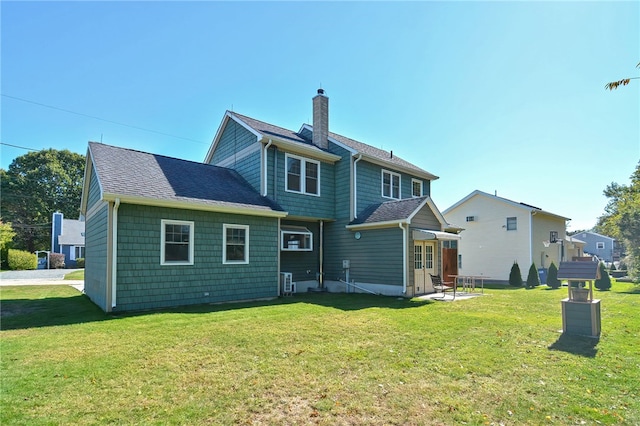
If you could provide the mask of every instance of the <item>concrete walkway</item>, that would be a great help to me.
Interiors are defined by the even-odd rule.
[[[35,285],[69,285],[83,292],[84,288],[84,280],[64,280],[64,276],[79,269],[53,269],[51,270],[12,271],[7,271],[0,273],[0,286],[12,286]]]
[[[446,293],[444,298],[442,292],[428,294],[418,297],[418,299],[425,300],[430,300],[443,301],[447,302],[468,300],[475,297],[483,296],[485,294],[479,293],[469,293],[461,291],[457,291],[454,300],[453,294],[449,293],[451,292]]]

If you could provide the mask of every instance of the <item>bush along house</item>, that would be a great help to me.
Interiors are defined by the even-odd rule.
[[[428,274],[456,275],[458,235],[450,229],[430,196],[431,182],[438,177],[388,152],[328,131],[328,98],[321,89],[313,99],[313,125],[303,124],[298,131],[289,130],[227,110],[203,163],[194,162],[89,142],[81,209],[86,218],[85,293],[105,311],[127,311],[193,304],[271,298],[279,295],[307,291],[364,292],[409,297],[434,291]]]

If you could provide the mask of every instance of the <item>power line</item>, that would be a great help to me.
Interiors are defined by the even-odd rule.
[[[0,141],[0,145],[3,145],[12,147],[26,150],[33,151],[39,151],[39,150],[31,148],[15,145],[7,143],[1,142]]]
[[[161,135],[175,138],[194,142],[202,144],[206,144],[206,142],[170,134],[142,127],[119,122],[98,117],[50,105],[14,96],[8,95],[4,93],[0,96],[39,106],[72,114],[73,114],[89,118],[118,125],[144,131]]]

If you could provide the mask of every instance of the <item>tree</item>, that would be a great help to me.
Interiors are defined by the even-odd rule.
[[[540,285],[540,281],[538,272],[535,263],[532,263],[530,267],[528,272],[528,276],[526,282],[526,287],[528,288],[532,288],[536,287]]]
[[[640,77],[629,77],[631,78],[627,78],[612,82],[610,82],[605,85],[605,89],[612,90],[617,89],[620,85],[625,86],[629,84],[631,79],[639,79]],[[636,68],[640,68],[640,63],[638,63],[636,67]]]
[[[600,233],[621,240],[628,249],[628,255],[625,260],[629,269],[630,275],[636,279],[640,278],[640,161],[631,177],[631,182],[630,186],[611,183],[604,191],[604,195],[610,199],[605,208],[605,213],[599,217],[595,230]]]
[[[48,149],[19,156],[11,163],[7,171],[0,169],[0,175],[2,199],[2,218],[11,222],[16,235],[14,241],[15,248],[31,252],[51,248],[51,219],[54,212],[59,211],[68,217],[75,218],[79,216],[79,212],[85,161],[84,156],[67,150]]]
[[[558,271],[556,265],[552,262],[548,269],[547,284],[550,287],[554,289],[560,288],[561,284],[557,277]]]
[[[523,284],[521,273],[519,266],[517,262],[514,262],[514,263],[511,269],[509,277],[509,284],[512,286],[517,287],[521,287]]]
[[[11,223],[6,223],[0,220],[0,251],[2,251],[9,246],[16,234],[12,228]]]

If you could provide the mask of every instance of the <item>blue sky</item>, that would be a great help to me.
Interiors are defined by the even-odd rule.
[[[1,2],[1,167],[6,169],[14,158],[28,151],[5,144],[37,149],[65,149],[84,154],[89,140],[202,162],[226,109],[295,130],[311,119],[311,99],[321,86],[330,98],[330,131],[391,151],[441,178],[432,183],[432,197],[441,211],[476,189],[530,204],[572,219],[569,230],[592,228],[607,202],[601,191],[611,182],[627,184],[640,158],[640,79],[611,93],[603,88],[608,81],[640,75],[640,2],[347,2]]]

